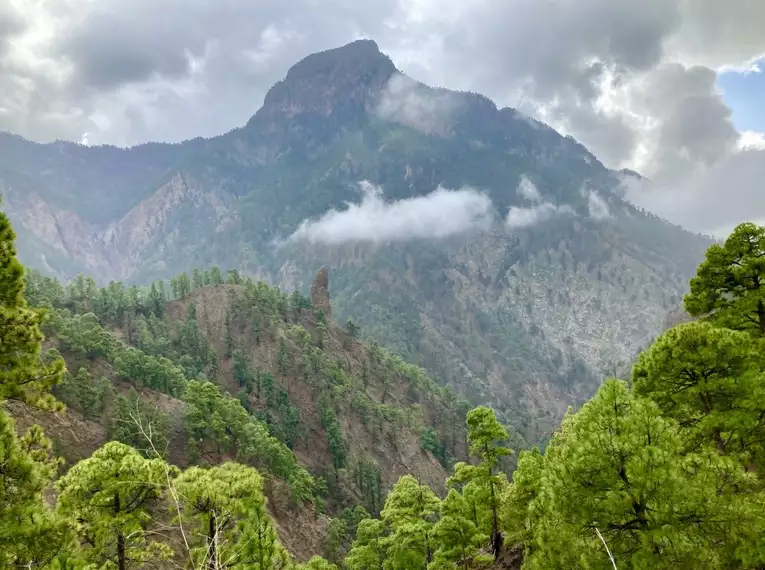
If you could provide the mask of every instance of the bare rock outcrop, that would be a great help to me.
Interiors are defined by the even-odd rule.
[[[325,266],[318,271],[311,287],[311,299],[314,309],[322,309],[327,320],[331,319],[332,311],[328,287],[328,268]]]

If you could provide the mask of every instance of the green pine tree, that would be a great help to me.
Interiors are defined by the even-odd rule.
[[[758,347],[747,333],[714,327],[705,321],[680,324],[664,334],[647,350],[641,354],[633,370],[633,377],[636,393],[650,397],[658,404],[663,414],[677,421],[689,449],[696,449],[702,444],[711,443],[723,454],[734,456],[745,466],[756,465],[765,468],[765,375],[761,372],[762,358]]]
[[[732,329],[749,331],[759,336],[765,336],[765,228],[751,223],[743,223],[734,229],[723,245],[715,244],[708,249],[705,260],[698,268],[697,274],[690,282],[690,291],[684,298],[685,309],[693,316],[700,316],[711,320],[716,324]]]
[[[338,570],[337,565],[329,562],[323,558],[319,556],[314,556],[305,564],[297,565],[296,570]]]
[[[432,529],[440,507],[440,501],[430,488],[422,484],[412,475],[405,475],[399,479],[388,496],[380,517],[391,528],[391,533],[387,540],[388,556],[386,567],[392,570],[407,570],[426,567],[432,562],[435,546]]]
[[[68,548],[72,538],[71,528],[67,520],[58,516],[44,506],[42,495],[56,472],[57,462],[51,459],[51,443],[43,435],[39,426],[33,426],[21,439],[17,436],[14,422],[4,411],[0,410],[0,568],[32,568],[43,567],[64,550]]]
[[[663,418],[654,402],[635,397],[621,381],[607,380],[596,396],[577,413],[569,415],[547,449],[541,474],[536,459],[523,464],[523,479],[539,476],[539,486],[529,507],[532,539],[527,542],[524,568],[537,569],[586,567],[606,570],[613,567],[597,533],[601,533],[619,568],[636,570],[690,568],[712,569],[757,567],[740,563],[744,556],[758,557],[750,551],[762,529],[761,498],[753,489],[754,478],[735,462],[707,449],[688,453],[673,421]]]
[[[383,570],[387,556],[388,542],[385,522],[377,519],[368,518],[360,521],[357,528],[356,538],[348,555],[345,560],[345,566],[350,570]]]
[[[230,462],[207,469],[192,467],[182,473],[175,481],[175,487],[183,503],[183,519],[185,524],[196,523],[197,529],[189,529],[185,535],[194,537],[191,563],[194,568],[204,568],[208,570],[225,570],[231,568],[240,568],[250,570],[276,570],[287,567],[290,562],[288,554],[280,544],[275,530],[265,508],[266,502],[263,492],[263,477],[253,468]]]
[[[65,363],[60,357],[41,354],[42,333],[39,328],[45,314],[41,311],[29,308],[24,298],[24,269],[16,257],[15,234],[6,215],[0,211],[0,401],[11,399],[21,400],[32,406],[44,409],[59,409],[63,407],[50,393],[50,389],[61,381]]]
[[[490,566],[493,558],[480,554],[480,548],[488,541],[488,536],[481,533],[475,523],[471,520],[470,505],[455,489],[451,489],[441,505],[441,519],[434,525],[433,534],[438,547],[434,555],[433,563],[429,566],[429,570],[445,570],[457,567],[467,570],[481,566]]]
[[[80,545],[87,560],[98,565],[112,565],[120,570],[152,566],[153,561],[169,558],[173,553],[168,545],[148,539],[146,530],[151,521],[150,511],[163,494],[169,478],[178,471],[160,459],[146,459],[133,448],[118,442],[109,442],[88,458],[77,463],[56,484],[60,492],[57,507],[60,514],[78,522],[78,534]]]
[[[504,474],[498,474],[498,465],[501,458],[512,453],[510,449],[502,446],[501,443],[507,440],[508,434],[496,418],[494,411],[486,407],[480,406],[467,413],[468,443],[472,453],[481,457],[482,461],[472,472],[470,479],[479,486],[488,490],[488,507],[491,513],[491,541],[493,556],[498,557],[502,546],[503,538],[499,526],[499,500],[506,481]]]

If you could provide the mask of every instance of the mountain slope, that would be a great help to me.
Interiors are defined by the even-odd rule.
[[[88,456],[107,441],[115,438],[150,453],[144,432],[137,431],[138,418],[153,426],[154,444],[174,465],[216,464],[233,459],[259,467],[268,478],[271,509],[292,552],[304,558],[322,551],[327,521],[320,513],[334,515],[360,504],[375,515],[381,509],[385,494],[401,476],[411,472],[434,489],[441,489],[452,462],[466,459],[465,420],[467,405],[429,379],[422,371],[374,345],[364,345],[349,331],[324,320],[331,307],[320,294],[312,301],[230,274],[226,285],[210,270],[173,278],[173,290],[181,280],[189,285],[175,298],[162,298],[155,289],[140,290],[113,285],[99,290],[91,279],[79,278],[66,287],[33,271],[27,277],[26,297],[32,306],[47,306],[52,314],[46,326],[47,345],[63,354],[70,372],[54,393],[70,407],[62,414],[38,412],[18,403],[9,404],[21,430],[40,422],[69,465]],[[316,536],[304,537],[301,525],[311,526]],[[313,483],[300,479],[303,468],[312,473]],[[210,392],[205,387],[207,377],[217,386]]]
[[[627,360],[659,332],[665,315],[681,294],[709,242],[625,203],[619,188],[621,174],[608,170],[579,143],[511,109],[499,109],[483,96],[428,87],[403,76],[371,40],[363,40],[302,59],[267,95],[263,105],[245,126],[215,138],[193,140],[177,145],[152,144],[126,150],[61,143],[37,145],[12,136],[0,137],[0,183],[9,215],[30,238],[20,250],[26,263],[68,278],[83,268],[101,278],[145,283],[196,266],[221,265],[306,293],[317,268],[329,265],[337,322],[353,317],[365,335],[420,364],[474,402],[488,403],[530,439],[537,440],[559,421],[567,406],[591,395],[605,372]],[[415,240],[389,233],[344,239],[335,232],[330,243],[287,237],[334,209],[341,213],[348,201],[366,207],[357,187],[362,180],[384,191],[383,208],[415,198],[426,199],[437,188],[480,192],[490,204],[483,227],[448,233],[438,223],[428,235]]]

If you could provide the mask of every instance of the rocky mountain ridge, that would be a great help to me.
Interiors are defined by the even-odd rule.
[[[171,145],[151,143],[130,149],[88,148],[71,143],[39,145],[9,135],[0,135],[0,181],[5,207],[20,233],[20,255],[27,264],[66,278],[84,270],[100,279],[145,283],[197,266],[220,265],[307,293],[317,268],[329,266],[335,317],[340,322],[351,316],[365,335],[420,364],[472,401],[492,404],[504,418],[535,441],[556,425],[567,407],[590,396],[604,374],[628,360],[660,331],[668,309],[676,304],[709,241],[665,222],[625,202],[620,187],[621,173],[609,170],[579,143],[511,109],[500,109],[484,96],[428,87],[402,75],[372,41],[364,40],[307,57],[289,70],[246,125],[218,137]],[[305,223],[318,221],[329,211],[345,212],[348,202],[364,208],[357,186],[363,180],[384,192],[381,208],[428,196],[438,188],[479,192],[488,201],[490,226],[444,236],[413,239],[367,237],[326,243],[286,239]]]

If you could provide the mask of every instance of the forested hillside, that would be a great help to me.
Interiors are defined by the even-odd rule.
[[[93,279],[79,276],[67,286],[33,271],[26,274],[26,298],[32,307],[48,307],[45,344],[62,355],[69,371],[53,392],[69,408],[67,429],[21,407],[11,408],[23,426],[37,420],[52,428],[54,443],[70,464],[91,454],[103,442],[111,438],[132,445],[151,458],[156,452],[175,465],[216,464],[231,457],[260,468],[268,478],[273,507],[292,514],[310,502],[310,513],[351,511],[358,504],[371,513],[379,513],[386,492],[401,475],[412,472],[435,489],[441,487],[447,468],[467,454],[464,421],[467,405],[412,366],[374,344],[367,346],[358,341],[359,328],[350,320],[342,328],[333,322],[324,281],[316,293],[317,305],[296,291],[290,295],[230,271],[224,278],[218,267],[153,283],[144,290],[114,282],[99,290]],[[276,518],[300,552],[323,547],[327,541],[348,539],[329,536],[330,528],[319,529],[313,544],[300,544],[298,525],[305,525],[306,512],[296,525],[286,514]],[[152,423],[152,443],[135,423],[138,417]]]
[[[0,564],[1,568],[102,569],[148,568],[366,570],[517,568],[665,568],[756,569],[765,566],[765,362],[762,357],[765,338],[765,228],[742,223],[723,245],[712,245],[691,283],[684,307],[697,321],[678,324],[640,354],[628,381],[609,378],[579,411],[571,410],[545,450],[523,450],[510,477],[508,433],[488,406],[470,410],[459,427],[465,408],[416,369],[376,348],[360,345],[353,321],[342,332],[332,323],[324,272],[317,277],[311,302],[298,293],[289,295],[230,271],[225,280],[218,269],[179,275],[167,286],[158,281],[145,291],[113,285],[102,290],[84,276],[67,285],[25,270],[17,260],[12,227],[0,213]],[[430,478],[451,469],[445,485]],[[315,545],[310,538],[318,533],[326,538]],[[386,495],[384,480],[395,483]]]
[[[623,199],[621,172],[611,171],[579,143],[509,107],[501,109],[482,95],[429,87],[403,75],[373,41],[365,40],[305,57],[287,71],[246,125],[219,136],[176,144],[149,143],[132,148],[88,147],[65,141],[42,145],[0,133],[0,186],[4,208],[16,225],[23,263],[66,281],[81,273],[94,276],[102,287],[112,280],[141,286],[197,267],[233,269],[306,296],[318,268],[330,267],[335,313],[340,324],[352,317],[363,337],[420,366],[473,404],[491,404],[504,422],[534,442],[546,438],[558,424],[569,404],[580,404],[594,393],[603,374],[627,363],[660,332],[666,312],[678,303],[709,241],[637,209]]]

